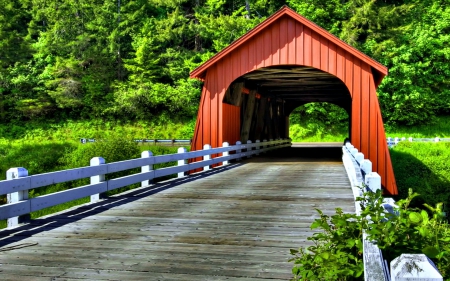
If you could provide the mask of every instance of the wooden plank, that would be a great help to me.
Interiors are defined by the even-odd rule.
[[[99,166],[85,167],[54,172],[30,176],[31,183],[30,181],[30,188],[36,188],[53,184],[65,182],[84,178],[88,177],[107,173],[107,169],[106,165],[101,165]]]
[[[259,106],[257,115],[257,119],[255,133],[255,139],[257,140],[261,140],[261,138],[264,127],[265,114],[267,110],[267,98],[261,98],[259,102],[260,103]]]
[[[28,201],[21,201],[13,203],[7,204],[0,206],[0,220],[2,220],[10,218],[19,216],[30,213],[30,202]]]
[[[255,104],[256,100],[256,90],[250,90],[250,92],[248,96],[248,100],[245,108],[245,112],[243,118],[242,126],[241,131],[241,136],[240,138],[241,142],[245,144],[249,138],[250,131],[250,127],[252,122],[252,117],[254,113]]]
[[[242,82],[236,82],[232,84],[231,98],[229,103],[232,105],[237,106],[241,106],[242,100],[242,92],[244,87],[244,83]]]
[[[83,186],[54,193],[33,198],[29,200],[30,207],[32,212],[74,200],[89,196],[94,194],[98,194],[107,191],[108,182],[102,182],[97,184]]]

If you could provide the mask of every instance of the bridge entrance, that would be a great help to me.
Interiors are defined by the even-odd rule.
[[[225,141],[234,144],[237,140],[241,142],[289,137],[289,115],[298,106],[311,102],[330,102],[343,108],[349,113],[350,125],[349,137],[354,146],[372,161],[374,171],[378,172],[382,179],[382,184],[387,194],[398,194],[385,135],[376,89],[387,72],[387,68],[339,39],[287,7],[285,7],[273,15],[196,69],[191,73],[191,77],[199,79],[204,82],[192,147],[192,151],[202,149],[204,144],[209,144],[213,147],[219,147]]]

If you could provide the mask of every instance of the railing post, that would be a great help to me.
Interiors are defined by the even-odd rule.
[[[443,278],[432,261],[424,254],[403,254],[391,261],[390,266],[391,277],[391,281],[417,280],[430,281],[442,281]]]
[[[95,157],[90,160],[90,166],[97,166],[102,165],[106,163],[105,159],[101,157]],[[93,176],[90,177],[90,184],[96,184],[105,181],[105,175],[103,174],[99,175]],[[90,196],[90,201],[93,202],[100,200],[100,194],[94,194]]]
[[[18,167],[16,168],[11,168],[7,170],[6,175],[6,179],[8,180],[12,180],[28,176],[28,170],[22,167]],[[12,203],[16,203],[20,201],[23,201],[28,199],[28,190],[24,190],[16,192],[8,194],[7,195],[7,202],[8,204]],[[17,217],[7,218],[7,227],[10,228],[16,227],[18,224],[26,221],[29,220],[29,214],[28,214]]]
[[[252,157],[251,153],[253,149],[251,148],[253,147],[249,147],[248,149],[247,147],[247,158],[251,158]],[[249,145],[250,144],[251,146],[252,142],[251,140],[247,140],[247,144]]]
[[[227,142],[223,142],[222,147],[229,147],[229,143]],[[230,161],[226,160],[224,161],[223,161],[222,165],[223,163],[223,167],[224,166],[229,164],[229,162]],[[229,156],[229,151],[225,151],[224,153],[223,151],[223,156]]]
[[[187,164],[187,160],[183,159],[185,160],[178,160],[178,166],[182,166]],[[186,153],[187,151],[187,149],[183,147],[179,147],[181,148],[178,148],[177,152],[180,153]],[[181,178],[185,176],[185,172],[179,172],[178,174],[178,178]]]
[[[237,148],[236,151],[237,156],[236,160],[239,161],[241,158],[241,152],[242,152],[240,147],[242,143],[240,142],[242,141],[237,141],[236,144],[236,146],[239,146],[238,150]]]
[[[211,145],[207,144],[205,144],[203,148],[203,150],[209,150],[211,149]],[[203,160],[209,160],[211,159],[211,155],[209,154],[203,156]],[[208,165],[203,167],[203,171],[207,171],[210,170],[210,166]]]
[[[141,166],[141,173],[147,172],[151,172],[149,171],[153,170],[153,165],[144,165],[146,166]],[[153,153],[150,151],[143,151],[141,154],[141,158],[149,158],[153,157]],[[151,181],[149,180],[145,180],[141,182],[141,187],[145,187],[149,185]]]
[[[381,178],[379,174],[375,172],[371,172],[365,175],[365,184],[372,192],[376,192],[377,190],[381,190]]]
[[[372,162],[370,160],[366,159],[364,159],[360,164],[360,169],[364,171],[366,175],[372,172]]]
[[[364,154],[360,152],[358,152],[357,154],[356,152],[355,159],[359,164],[364,160]]]
[[[260,145],[259,147],[260,141],[261,140],[257,140],[255,141],[257,145],[255,148],[257,152],[256,151],[256,155],[259,155],[260,149]]]

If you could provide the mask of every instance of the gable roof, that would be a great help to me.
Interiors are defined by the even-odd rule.
[[[193,78],[204,79],[208,68],[227,55],[245,43],[261,31],[282,17],[286,15],[292,18],[328,40],[369,65],[379,73],[382,78],[387,75],[388,71],[387,67],[378,62],[355,48],[349,45],[313,22],[300,15],[285,5],[280,10],[271,16],[235,41],[201,65],[195,69],[190,73],[190,77]]]

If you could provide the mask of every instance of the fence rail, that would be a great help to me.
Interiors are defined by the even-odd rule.
[[[158,145],[167,146],[182,146],[189,145],[190,147],[192,140],[190,139],[134,139],[134,142],[144,144]],[[89,143],[93,143],[97,141],[96,139],[92,138],[80,138],[80,143],[84,144]]]
[[[225,142],[222,147],[213,148],[209,145],[205,145],[203,150],[188,152],[182,147],[178,148],[178,153],[158,156],[153,156],[150,151],[144,151],[141,158],[128,160],[106,164],[105,158],[97,157],[91,159],[90,166],[78,168],[28,176],[28,171],[24,168],[12,168],[7,171],[7,180],[0,181],[0,195],[7,195],[8,203],[0,207],[0,220],[7,219],[9,228],[17,226],[23,216],[35,211],[81,198],[91,196],[92,203],[100,199],[99,194],[132,184],[141,182],[141,186],[147,186],[152,179],[174,174],[178,174],[178,177],[184,177],[187,172],[199,169],[209,170],[211,165],[219,164],[226,165],[233,159],[239,159],[271,150],[291,146],[291,139],[280,139],[276,140],[249,142],[245,145],[238,142],[232,146]],[[44,186],[81,179],[90,177],[90,184],[34,198],[28,199],[28,190]],[[141,167],[141,172],[136,174],[109,180],[105,180],[105,174],[131,169]],[[177,161],[177,166],[158,169],[153,169],[154,164]],[[202,161],[192,162],[187,162],[194,159],[202,157]],[[222,154],[214,159],[213,154]]]

